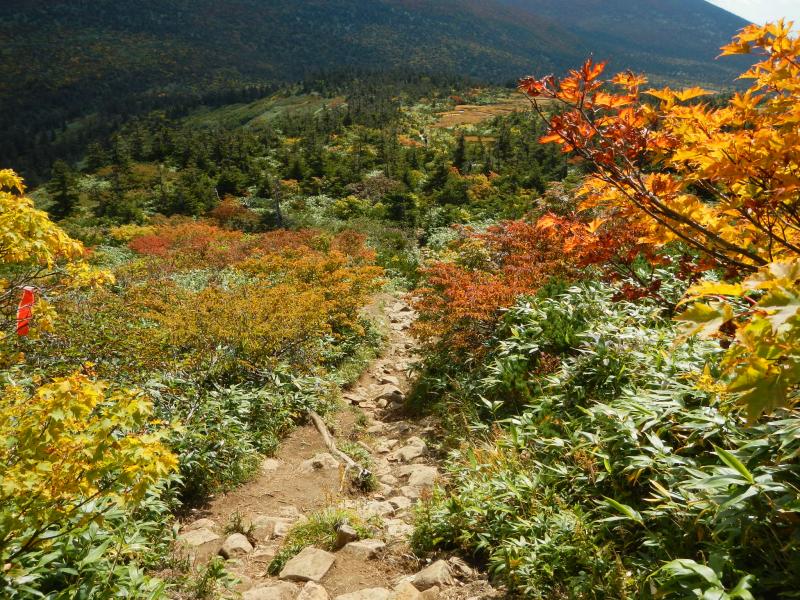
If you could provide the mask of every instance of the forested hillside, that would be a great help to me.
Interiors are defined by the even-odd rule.
[[[586,2],[527,2],[455,0],[418,2],[342,0],[278,2],[271,0],[229,0],[225,1],[149,0],[133,3],[110,0],[75,1],[25,0],[7,6],[0,28],[0,127],[6,134],[0,160],[31,176],[45,175],[54,157],[63,157],[75,136],[108,135],[107,124],[150,109],[206,100],[213,94],[318,78],[351,79],[354,71],[361,74],[393,70],[473,78],[485,83],[506,83],[527,74],[561,73],[593,51],[611,60],[615,68],[645,71],[658,81],[684,84],[700,82],[731,88],[740,65],[713,61],[717,48],[745,22],[701,0]],[[100,110],[96,118],[79,119]]]
[[[118,39],[119,62],[84,49],[95,67],[48,63],[79,92],[95,77],[106,86],[97,99],[196,82],[198,92],[158,95],[114,120],[95,113],[90,130],[65,122],[52,170],[39,185],[4,167],[0,175],[0,597],[12,600],[211,599],[274,600],[640,600],[798,598],[800,569],[800,41],[785,23],[746,27],[722,47],[723,70],[744,71],[742,92],[662,85],[599,60],[642,13],[662,24],[684,9],[686,36],[710,31],[720,12],[683,0],[655,5],[580,0],[576,14],[549,29],[556,4],[504,0],[489,4],[402,2],[371,3],[373,24],[389,14],[434,30],[510,36],[486,45],[515,70],[513,50],[554,36],[576,56],[566,76],[523,76],[514,89],[414,70],[335,77],[319,73],[303,83],[265,84],[252,60],[264,58],[254,36],[268,23],[249,19],[245,0],[215,4],[203,18],[229,19],[210,37],[197,34],[197,4],[174,2],[172,18],[163,18],[164,3],[139,3],[136,14],[106,10],[110,4],[22,2],[12,21],[31,36],[72,23],[91,41]],[[403,28],[394,46],[341,3],[304,3],[309,23],[327,16],[331,30],[371,48],[370,31],[403,62]],[[169,63],[135,27],[142,23],[169,37],[190,62]],[[204,78],[245,47],[239,67],[219,88],[205,89]],[[293,44],[287,4],[274,4],[275,44]],[[632,12],[596,30],[589,15],[599,5]],[[58,82],[30,108],[47,115],[61,88]],[[644,49],[643,27],[625,41],[629,58]],[[545,32],[520,47],[515,32],[529,26]],[[46,63],[40,48],[28,48],[26,61]],[[215,53],[213,36],[225,34],[231,43]],[[597,58],[576,57],[593,42]]]

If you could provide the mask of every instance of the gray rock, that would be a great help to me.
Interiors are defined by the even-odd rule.
[[[367,428],[366,433],[373,435],[379,434],[383,432],[385,428],[384,424],[380,422],[376,422],[376,423]]]
[[[388,519],[385,523],[386,536],[390,539],[404,539],[410,537],[414,531],[414,527],[401,519]]]
[[[380,378],[380,383],[386,385],[391,385],[397,387],[400,385],[400,381],[396,376],[390,375],[385,375]]]
[[[188,531],[178,536],[177,545],[177,551],[179,555],[184,557],[195,563],[202,563],[218,553],[224,540],[220,535],[208,529],[201,528],[196,530]]]
[[[337,596],[334,600],[389,600],[391,594],[390,590],[383,588],[369,588],[362,590]]]
[[[405,394],[395,385],[384,385],[379,394],[375,399],[376,401],[381,399],[385,399],[391,402],[396,401],[401,402],[405,400]]]
[[[235,533],[228,536],[221,547],[220,553],[226,558],[230,559],[239,558],[247,555],[253,551],[253,547],[250,543],[246,536],[240,533]]]
[[[297,593],[297,588],[292,584],[285,582],[280,582],[260,586],[249,590],[242,594],[242,600],[294,600]]]
[[[375,539],[369,539],[349,543],[344,547],[343,552],[357,557],[363,559],[372,559],[376,558],[382,554],[386,547],[386,545],[383,541]]]
[[[398,484],[398,479],[390,473],[380,477],[380,482],[390,486],[394,486]]]
[[[329,600],[329,595],[325,588],[315,582],[309,581],[305,585],[297,597],[297,600]]]
[[[434,586],[422,592],[421,595],[422,600],[438,600],[440,594],[440,590],[438,586]]]
[[[188,524],[184,527],[184,531],[192,531],[200,529],[204,529],[214,531],[218,529],[217,523],[210,519],[206,518],[202,518]]]
[[[271,545],[269,546],[257,547],[249,558],[254,562],[265,564],[270,564],[277,554],[279,549],[278,545]]]
[[[374,516],[383,517],[394,513],[395,509],[388,501],[371,501],[366,504],[363,509],[366,516]]]
[[[283,580],[298,581],[313,581],[317,583],[323,579],[334,563],[336,558],[333,554],[313,547],[308,547],[303,550],[297,555],[288,561],[280,573],[279,578]]]
[[[407,509],[413,504],[412,500],[404,496],[396,496],[388,499],[388,502],[393,505],[395,509],[399,511]]]
[[[265,516],[261,515],[253,519],[251,523],[253,537],[259,541],[268,541],[274,538],[283,537],[287,534],[291,527],[296,521],[290,518],[282,517]]]
[[[281,508],[279,512],[279,517],[286,519],[296,522],[304,518],[304,516],[300,510],[294,506],[288,505]]]
[[[351,526],[347,524],[343,524],[338,528],[335,546],[335,550],[341,549],[350,543],[358,540],[359,536],[356,530]]]
[[[405,462],[409,462],[424,455],[426,452],[426,447],[417,445],[406,445],[389,455],[389,461]]]
[[[435,467],[424,465],[414,465],[409,474],[408,479],[408,485],[415,487],[428,489],[432,488],[439,473]]]
[[[419,499],[421,495],[421,489],[417,487],[413,486],[402,486],[400,489],[401,494],[406,497],[410,499],[415,500]]]
[[[330,470],[338,470],[339,464],[337,460],[329,453],[320,453],[301,463],[300,468],[302,472],[307,473]]]
[[[444,587],[454,585],[455,581],[452,576],[450,568],[447,562],[443,560],[438,560],[413,576],[411,583],[419,590],[423,591],[436,586]]]
[[[409,581],[403,581],[395,587],[391,596],[391,600],[421,600],[422,595]]]
[[[474,571],[465,561],[458,557],[449,557],[448,562],[451,568],[451,572],[460,578],[469,578],[474,575]]]

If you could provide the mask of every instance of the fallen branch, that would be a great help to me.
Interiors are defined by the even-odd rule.
[[[348,455],[337,448],[333,437],[323,420],[314,410],[308,410],[307,413],[323,440],[330,453],[336,458],[345,464],[345,473],[351,470],[355,471],[357,475],[354,481],[359,488],[365,488],[372,476],[371,472],[360,464],[355,461]]]

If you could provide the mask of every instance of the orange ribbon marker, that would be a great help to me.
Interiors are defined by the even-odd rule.
[[[30,329],[30,322],[32,318],[32,308],[35,301],[35,288],[26,286],[23,291],[18,308],[17,315],[17,336],[28,336]]]

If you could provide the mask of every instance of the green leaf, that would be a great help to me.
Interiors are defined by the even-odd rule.
[[[753,476],[743,463],[730,452],[715,445],[714,447],[717,454],[726,465],[735,470],[747,481],[752,485],[756,482]]]
[[[628,505],[623,504],[613,499],[604,496],[604,500],[606,504],[628,518],[644,526],[644,521],[640,513]]]

